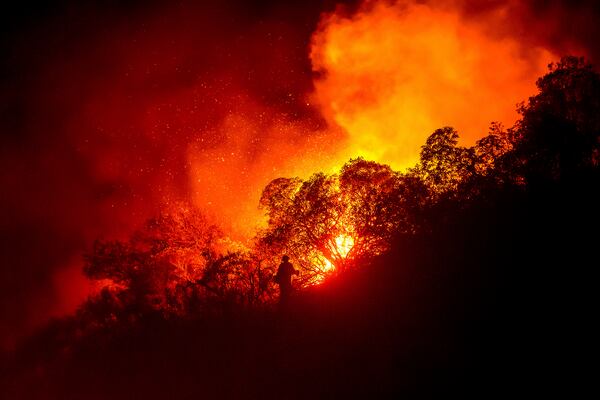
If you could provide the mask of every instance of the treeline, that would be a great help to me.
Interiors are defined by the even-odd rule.
[[[530,311],[537,316],[545,306],[536,303],[555,290],[572,296],[574,287],[556,287],[562,275],[566,286],[573,272],[586,265],[583,259],[598,237],[596,227],[585,233],[586,222],[596,221],[600,167],[600,75],[581,58],[565,57],[537,81],[538,93],[517,107],[521,117],[510,129],[493,122],[488,134],[471,147],[459,146],[457,131],[447,126],[432,133],[422,147],[418,164],[405,172],[394,171],[387,166],[359,158],[348,161],[337,174],[316,173],[308,179],[277,178],[264,189],[260,203],[268,217],[268,225],[247,248],[231,241],[194,208],[182,204],[150,220],[127,241],[98,241],[85,259],[85,275],[104,284],[104,288],[80,307],[75,316],[56,322],[27,344],[27,354],[43,353],[46,348],[65,349],[83,338],[133,329],[150,321],[200,321],[223,315],[253,315],[274,305],[278,294],[272,278],[283,253],[302,271],[297,283],[299,289],[308,289],[334,275],[373,278],[363,272],[375,265],[385,281],[437,275],[434,285],[451,305],[460,303],[474,314],[480,301],[495,321],[487,320],[488,331],[472,341],[483,346],[484,338],[496,340],[495,333],[515,324],[529,326]],[[360,320],[362,307],[378,314],[348,294],[341,297],[352,303],[349,313]],[[390,291],[379,303],[393,302],[397,288],[378,285]],[[490,301],[486,288],[504,288],[498,298]],[[422,271],[401,272],[421,264]]]
[[[107,286],[80,309],[78,317],[92,324],[119,323],[148,312],[157,312],[169,316],[194,316],[228,309],[272,304],[277,296],[272,276],[283,254],[288,254],[301,271],[298,287],[306,287],[323,281],[326,277],[366,263],[371,258],[387,251],[396,236],[430,233],[446,218],[470,205],[490,203],[511,193],[524,193],[553,185],[572,182],[596,173],[600,157],[600,77],[582,58],[567,57],[549,67],[549,73],[537,81],[539,92],[519,106],[520,120],[507,130],[501,124],[492,123],[489,133],[472,147],[458,146],[458,132],[449,126],[433,132],[422,147],[418,164],[403,174],[386,166],[359,158],[350,161],[336,174],[317,173],[305,181],[298,178],[280,178],[273,181],[264,189],[260,204],[268,216],[268,227],[257,234],[252,246],[245,248],[228,240],[218,228],[208,223],[198,210],[182,205],[152,219],[127,242],[97,242],[86,258],[85,274],[92,280],[105,280]]]

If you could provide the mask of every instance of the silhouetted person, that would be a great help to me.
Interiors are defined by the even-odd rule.
[[[299,275],[299,271],[295,269],[289,261],[289,257],[285,254],[282,258],[282,262],[279,266],[277,273],[275,276],[275,282],[279,285],[280,289],[280,303],[287,303],[293,290],[292,283],[292,275]]]

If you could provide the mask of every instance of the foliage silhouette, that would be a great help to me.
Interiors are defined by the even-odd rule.
[[[579,171],[598,166],[600,147],[599,137],[600,127],[600,77],[583,58],[566,57],[556,64],[549,64],[550,72],[536,82],[540,92],[519,107],[519,111],[522,116],[515,129],[515,154],[522,165],[523,173],[528,182],[534,184],[548,180],[569,179]]]
[[[428,137],[425,144],[422,148],[420,155],[420,160],[414,171],[417,175],[422,177],[432,191],[432,196],[456,193],[460,183],[471,178],[475,173],[475,165],[476,163],[475,152],[473,148],[466,148],[458,146],[458,132],[454,129],[450,127],[445,127],[437,130]]]
[[[157,312],[166,315],[185,316],[201,312],[210,312],[237,304],[250,305],[266,301],[273,289],[269,285],[271,274],[263,271],[249,253],[244,249],[232,246],[216,226],[212,225],[195,209],[180,204],[172,213],[164,213],[148,221],[144,227],[135,233],[128,242],[96,242],[90,254],[86,256],[84,271],[91,279],[104,281],[109,284],[97,297],[90,299],[88,308],[96,308],[93,303],[113,304],[117,309],[110,312],[123,318],[134,319],[145,313]]]
[[[250,249],[234,245],[196,211],[187,207],[158,216],[125,242],[98,242],[86,259],[86,275],[111,283],[84,304],[75,316],[55,322],[20,346],[3,381],[8,398],[240,398],[316,398],[420,396],[506,397],[517,392],[536,396],[566,392],[572,397],[586,371],[573,354],[585,354],[592,342],[585,335],[593,310],[592,265],[587,259],[596,256],[599,216],[600,76],[580,58],[565,57],[537,82],[540,92],[519,107],[521,119],[510,129],[493,122],[489,133],[472,147],[460,147],[456,130],[447,126],[433,132],[422,148],[419,163],[405,174],[394,171],[387,166],[359,158],[348,161],[337,174],[318,173],[304,181],[298,178],[278,178],[265,187],[260,201],[269,221]],[[301,270],[299,299],[284,317],[271,311],[278,294],[272,278],[282,254],[289,254]]]
[[[380,254],[389,248],[391,237],[397,232],[413,232],[417,230],[419,210],[424,204],[429,193],[426,184],[417,176],[395,172],[388,166],[359,158],[348,161],[341,169],[339,174],[328,175],[321,173],[315,174],[304,182],[298,178],[273,180],[264,190],[260,203],[269,217],[268,228],[259,235],[258,239],[263,248],[269,248],[273,257],[288,252],[298,261],[303,273],[302,284],[307,285],[317,283],[332,272],[343,272],[359,260]]]

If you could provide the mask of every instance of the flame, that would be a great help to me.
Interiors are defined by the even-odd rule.
[[[315,84],[314,102],[319,103],[329,121],[346,130],[349,139],[340,155],[342,161],[359,155],[372,160],[389,164],[396,169],[410,167],[417,161],[420,149],[427,136],[440,127],[450,125],[458,129],[462,138],[471,143],[486,134],[490,123],[496,120],[510,127],[517,118],[515,105],[535,92],[535,80],[546,71],[546,65],[556,57],[545,49],[528,47],[517,39],[493,31],[494,27],[508,18],[500,8],[494,20],[468,20],[455,9],[431,5],[402,2],[382,2],[365,2],[357,14],[349,17],[336,13],[324,15],[313,39],[310,57],[314,70],[321,73]]]
[[[341,234],[335,238],[333,242],[334,242],[332,252],[335,258],[342,262],[345,261],[348,255],[354,246],[355,242],[354,238],[352,236],[345,234]],[[327,258],[321,255],[321,259],[323,266],[323,271],[325,275],[330,273],[335,270],[335,265]]]
[[[342,258],[346,258],[349,252],[350,252],[354,245],[354,241],[353,237],[343,234],[338,236],[337,236],[335,240],[337,252]]]
[[[494,120],[508,122],[515,117],[514,105],[535,91],[535,78],[544,72],[545,65],[551,58],[548,52],[533,48],[526,56],[517,40],[489,37],[481,25],[463,22],[457,11],[433,8],[426,4],[403,6],[381,2],[350,17],[345,17],[335,13],[323,15],[318,29],[314,32],[310,54],[313,68],[326,73],[315,81],[315,90],[306,101],[306,107],[320,112],[330,123],[327,127],[312,120],[283,115],[274,107],[254,98],[235,80],[225,93],[236,102],[222,101],[219,122],[206,128],[206,114],[198,113],[196,105],[208,93],[203,80],[187,90],[179,91],[152,108],[146,125],[167,132],[197,132],[185,145],[187,184],[191,200],[236,240],[248,241],[265,222],[264,214],[256,206],[263,188],[273,179],[284,176],[297,176],[306,178],[316,171],[334,172],[349,159],[358,156],[389,164],[396,170],[414,165],[426,137],[438,127],[455,124],[463,136],[473,139],[483,136],[489,123]],[[490,67],[489,60],[503,60]]]

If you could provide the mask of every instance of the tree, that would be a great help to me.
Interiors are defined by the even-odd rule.
[[[473,148],[474,153],[475,169],[468,179],[461,184],[459,197],[463,199],[474,199],[481,196],[493,195],[497,190],[511,186],[515,187],[520,186],[524,183],[522,176],[516,172],[514,167],[516,160],[514,156],[513,140],[514,132],[513,128],[505,130],[501,123],[493,122],[490,127],[489,134],[478,140]]]
[[[84,273],[93,280],[106,280],[123,292],[124,301],[138,312],[146,312],[152,310],[167,310],[171,292],[176,291],[178,285],[201,280],[207,268],[219,258],[220,245],[223,235],[215,226],[211,224],[195,209],[181,206],[175,212],[162,213],[157,217],[151,219],[127,241],[96,241],[90,254],[85,257]]]
[[[387,249],[394,232],[413,232],[417,224],[415,217],[427,194],[426,185],[417,177],[397,173],[388,166],[358,158],[345,163],[338,175],[315,174],[304,182],[297,178],[273,180],[264,190],[260,203],[269,217],[267,229],[259,235],[259,247],[266,249],[273,260],[286,253],[293,257],[303,271],[301,278],[303,285],[319,282],[325,275],[334,271],[342,272],[359,259],[381,253]]]
[[[500,162],[505,155],[512,150],[512,145],[510,137],[510,132],[505,131],[503,125],[498,122],[492,122],[488,135],[478,140],[474,148],[476,159],[476,171],[478,175],[487,176],[496,172],[501,169]]]
[[[600,77],[584,59],[570,56],[562,58],[558,64],[549,64],[549,73],[536,81],[539,93],[520,106],[519,111],[521,118],[516,125],[514,141],[515,155],[519,161],[513,166],[520,169],[529,183],[568,178],[580,170],[597,166],[600,158]]]
[[[260,248],[268,248],[271,258],[277,258],[286,252],[299,263],[302,270],[306,272],[302,277],[306,284],[317,282],[327,270],[331,269],[333,265],[342,268],[346,256],[338,246],[336,239],[348,231],[344,225],[345,205],[341,200],[336,176],[329,176],[322,173],[318,173],[303,182],[296,178],[286,179],[282,178],[272,181],[264,190],[259,205],[266,210],[269,219],[267,230],[261,233],[258,242]],[[275,265],[271,264],[274,270]]]
[[[361,253],[378,253],[387,249],[391,237],[397,233],[413,233],[417,228],[419,211],[425,202],[428,195],[427,188],[422,180],[415,176],[402,174],[394,171],[387,165],[380,164],[360,158],[351,160],[342,167],[339,178],[340,190],[343,195],[343,200],[349,205],[348,216],[349,222],[356,229],[357,243],[364,247]]]
[[[421,146],[420,161],[413,170],[414,174],[422,178],[425,183],[431,188],[432,199],[443,195],[451,195],[457,192],[459,185],[469,179],[475,174],[476,168],[475,149],[458,146],[458,133],[454,128],[448,127],[444,127],[433,132],[427,139],[425,145]]]

